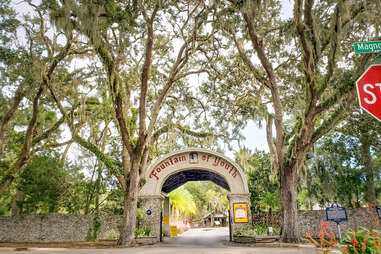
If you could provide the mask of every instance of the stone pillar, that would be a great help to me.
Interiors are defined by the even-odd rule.
[[[150,228],[150,235],[152,238],[152,243],[159,242],[160,240],[160,228],[162,204],[163,196],[159,195],[151,195],[149,196],[139,196],[140,203],[140,207],[144,213],[144,216],[142,221],[143,227],[146,226]],[[147,211],[150,210],[150,212]]]
[[[170,221],[171,213],[170,215],[171,210],[170,205],[170,199],[169,197],[165,197],[164,202],[163,220],[163,224],[164,236],[170,236]]]
[[[250,207],[250,194],[233,194],[233,193],[228,195],[230,209],[230,213],[232,217],[232,235],[244,227],[249,226],[247,225],[252,225],[252,219]],[[247,208],[248,222],[235,222],[234,217],[234,211],[233,207],[234,203],[245,203],[247,204]]]

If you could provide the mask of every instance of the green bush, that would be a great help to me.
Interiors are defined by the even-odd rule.
[[[277,235],[280,233],[280,229],[276,227],[273,227],[273,232],[270,234],[267,227],[259,226],[254,226],[256,227],[251,226],[248,226],[244,227],[240,230],[239,231],[234,233],[234,236],[264,236],[273,235]]]
[[[355,231],[346,231],[347,235],[342,242],[347,245],[343,247],[343,253],[348,253],[352,254],[363,253],[367,254],[380,253],[381,251],[381,232],[376,230],[370,230],[363,228],[361,230]]]
[[[136,237],[138,237],[149,236],[151,231],[150,227],[146,226],[142,228],[138,227],[136,229],[135,233]]]

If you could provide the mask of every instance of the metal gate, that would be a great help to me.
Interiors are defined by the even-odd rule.
[[[163,240],[163,224],[162,226],[163,222],[163,220],[162,211],[160,214],[160,242],[164,241]]]
[[[231,243],[232,239],[232,223],[231,212],[229,208],[228,212],[229,218],[229,240]]]

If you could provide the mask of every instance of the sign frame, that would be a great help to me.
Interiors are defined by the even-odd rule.
[[[381,41],[368,41],[364,42],[357,42],[353,43],[354,50],[356,54],[365,54],[381,52]],[[364,49],[362,48],[367,47]],[[361,46],[361,50],[360,48]]]
[[[239,203],[233,203],[233,211],[234,223],[247,223],[249,222],[248,217],[248,204],[246,203],[241,202]],[[244,210],[239,212],[241,216],[241,214],[243,211],[244,215],[243,217],[239,216],[238,218],[237,215],[237,210]]]
[[[325,209],[326,213],[326,221],[332,221],[338,224],[339,224],[344,221],[348,221],[348,215],[346,210],[345,207],[340,206],[337,204],[333,204],[329,207],[328,207]],[[344,211],[345,217],[346,218],[333,218],[333,219],[328,217],[328,211],[333,208],[338,209]]]

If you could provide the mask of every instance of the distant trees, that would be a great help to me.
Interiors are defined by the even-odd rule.
[[[186,183],[183,187],[186,191],[190,193],[195,204],[196,208],[196,212],[193,217],[195,220],[201,219],[208,213],[222,213],[226,212],[229,206],[229,202],[227,196],[229,192],[213,183],[208,181],[204,182],[192,182]]]
[[[337,202],[348,207],[360,207],[369,204],[377,204],[377,194],[380,195],[380,188],[379,177],[381,168],[377,161],[380,155],[381,145],[381,135],[378,121],[365,112],[361,112],[356,104],[341,124],[334,129],[331,133],[320,140],[308,156],[305,169],[305,179],[300,186],[300,188],[307,191],[307,196],[317,203],[323,206],[333,202]]]
[[[249,164],[244,168],[250,168],[250,171],[246,171],[247,178],[250,195],[250,201],[251,209],[253,213],[261,211],[267,211],[270,215],[273,210],[279,210],[280,206],[279,187],[279,178],[277,172],[274,172],[270,160],[270,155],[262,151],[256,151],[252,152],[248,151],[249,156],[246,163]],[[242,160],[239,156],[240,153],[236,153],[236,159],[238,164],[244,165]]]

